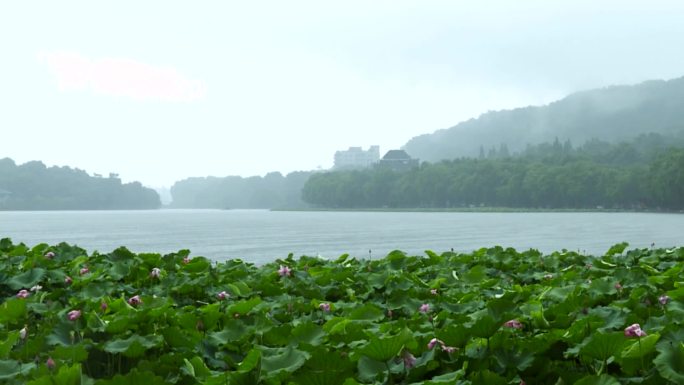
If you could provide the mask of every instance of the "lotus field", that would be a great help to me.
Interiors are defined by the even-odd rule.
[[[604,255],[592,256],[566,251],[546,255],[534,250],[521,252],[498,247],[467,253],[446,252],[441,255],[427,251],[425,256],[408,256],[398,250],[381,259],[359,259],[345,255],[333,260],[291,256],[259,267],[236,259],[218,263],[182,251],[166,255],[133,253],[122,247],[108,254],[92,253],[68,244],[27,246],[3,239],[0,243],[0,384],[95,384],[309,384],[313,385],[358,384],[684,384],[684,248],[626,250],[626,244],[615,245]]]

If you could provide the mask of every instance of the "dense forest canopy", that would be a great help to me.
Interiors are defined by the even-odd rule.
[[[66,167],[46,167],[41,161],[33,161],[18,165],[10,158],[0,159],[0,209],[9,210],[69,210],[92,209],[155,209],[161,206],[158,194],[153,190],[142,186],[139,182],[127,183],[122,183],[116,174],[111,174],[107,177],[91,176],[83,170]]]
[[[633,141],[616,144],[593,140],[575,149],[570,142],[555,141],[528,147],[522,154],[511,156],[505,148],[490,151],[477,158],[463,158],[435,163],[424,162],[419,168],[406,172],[396,172],[378,169],[332,172],[313,175],[303,188],[303,199],[313,205],[337,208],[439,208],[479,206],[535,208],[582,208],[655,209],[684,210],[684,140],[680,137],[668,137],[657,134],[641,135]]]
[[[522,108],[485,113],[478,118],[469,120],[450,128],[415,137],[403,147],[410,155],[431,162],[468,157],[478,157],[480,148],[497,148],[504,143],[510,152],[520,152],[529,144],[552,142],[556,137],[562,142],[569,140],[573,143],[583,143],[594,138],[614,142],[631,139],[641,134],[652,132],[669,135],[684,131],[684,109],[681,104],[684,99],[684,77],[667,81],[650,81],[632,86],[617,86],[576,93],[546,106]]]
[[[277,208],[298,208],[304,206],[301,196],[302,189],[312,172],[294,172],[284,176],[278,172],[273,172],[262,177],[256,176],[245,178],[237,176],[219,177],[203,177],[189,178],[175,183],[170,190],[173,198],[171,207],[180,208],[258,209]]]

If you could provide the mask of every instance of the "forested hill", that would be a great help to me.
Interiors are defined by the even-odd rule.
[[[444,208],[476,206],[526,208],[571,209],[594,209],[598,207],[623,210],[684,210],[684,138],[654,134],[639,136],[632,141],[615,144],[593,140],[579,147],[557,141],[531,146],[517,156],[494,151],[481,158],[464,158],[434,163],[424,162],[418,167],[409,171],[397,172],[380,168],[314,174],[304,186],[302,199],[315,206],[333,208]]]
[[[176,182],[171,188],[172,202],[171,207],[178,208],[199,208],[242,209],[295,208],[306,206],[301,199],[301,191],[312,172],[294,172],[284,176],[278,172],[272,172],[263,177],[257,176],[243,178],[238,176],[218,177],[200,177],[190,178]]]
[[[112,174],[108,177],[91,176],[85,171],[68,167],[46,167],[42,162],[33,161],[18,165],[11,158],[0,159],[0,210],[89,210],[112,209],[155,209],[160,207],[160,197],[154,190],[142,186],[139,182],[127,183],[123,184],[116,174]]]
[[[617,86],[576,93],[546,106],[522,108],[486,113],[477,118],[460,123],[453,127],[413,138],[404,147],[409,154],[424,161],[435,161],[478,156],[481,151],[487,152],[492,148],[499,148],[504,142],[511,152],[522,151],[527,145],[553,141],[556,137],[562,142],[569,140],[574,144],[580,144],[594,138],[614,142],[631,139],[641,134],[653,132],[668,135],[675,135],[684,130],[684,77],[667,81],[650,81],[631,86]]]

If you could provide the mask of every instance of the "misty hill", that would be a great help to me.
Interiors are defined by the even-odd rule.
[[[0,210],[89,210],[112,209],[155,209],[160,207],[160,197],[154,190],[142,186],[139,182],[127,183],[123,184],[116,174],[112,174],[108,177],[91,176],[83,170],[66,167],[46,167],[41,161],[33,161],[18,165],[11,158],[0,159]]]
[[[408,153],[425,161],[433,161],[478,156],[482,150],[487,151],[505,144],[510,152],[520,152],[529,144],[552,142],[556,138],[563,142],[568,140],[575,144],[581,144],[593,139],[614,142],[631,139],[641,134],[654,133],[677,136],[684,131],[684,77],[667,81],[650,81],[631,86],[617,86],[575,93],[545,106],[529,107],[485,113],[478,118],[468,120],[450,128],[415,137],[403,147]]]
[[[259,209],[282,208],[298,208],[305,205],[301,199],[301,191],[312,172],[294,172],[284,176],[278,172],[273,172],[262,177],[256,176],[244,178],[239,176],[217,177],[195,177],[176,182],[171,188],[172,201],[171,208],[208,208],[231,209]]]

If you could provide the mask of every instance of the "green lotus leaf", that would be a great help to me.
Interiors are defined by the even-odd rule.
[[[359,350],[358,353],[362,355],[367,356],[377,361],[385,362],[397,356],[404,347],[408,345],[417,345],[411,332],[407,329],[403,329],[398,335],[378,337],[374,336],[370,339],[369,343]]]
[[[55,385],[82,385],[82,373],[81,364],[74,364],[72,365],[65,365],[60,367],[57,373],[54,378]]]
[[[378,361],[366,356],[363,356],[358,360],[357,367],[358,378],[362,381],[367,382],[371,382],[376,383],[375,380],[381,375],[387,372],[387,367],[384,362]]]
[[[138,357],[144,354],[146,350],[157,347],[162,343],[163,339],[162,337],[158,335],[142,336],[135,334],[125,339],[115,339],[105,343],[104,350],[110,353],[120,353],[128,357]]]
[[[194,274],[205,272],[209,270],[211,266],[211,262],[207,259],[203,257],[195,257],[190,260],[189,263],[183,265],[183,270],[190,273],[196,273]]]
[[[262,355],[261,368],[262,366],[262,375],[264,375],[268,378],[276,376],[283,371],[291,373],[300,368],[310,356],[310,354],[306,352],[298,350],[291,346],[275,349],[261,347]]]
[[[607,256],[612,256],[614,255],[623,253],[625,250],[629,245],[629,243],[625,242],[621,242],[623,243],[616,244],[610,247],[608,251],[604,254]]]
[[[233,320],[229,320],[224,326],[223,330],[216,332],[212,332],[208,333],[208,339],[218,346],[223,345],[230,343],[234,341],[238,341],[242,339],[250,336],[254,331],[246,327],[243,323]]]
[[[325,335],[325,333],[322,328],[323,327],[317,325],[310,321],[299,324],[291,330],[292,342],[300,343],[304,343],[315,346],[319,345],[322,341]]]
[[[216,325],[218,321],[223,315],[220,308],[221,304],[219,303],[213,303],[215,304],[206,305],[200,308],[200,311],[202,314],[201,318],[204,325],[205,330],[209,330],[213,329]]]
[[[630,344],[625,347],[622,352],[622,357],[627,358],[639,358],[645,356],[654,352],[656,344],[661,336],[657,333],[653,333],[634,341]]]
[[[200,342],[201,336],[199,332],[185,329],[181,329],[175,326],[171,326],[160,331],[168,345],[179,350],[185,349],[189,351],[193,350],[197,345]]]
[[[496,320],[485,310],[471,314],[471,318],[473,319],[472,324],[470,327],[473,336],[484,338],[488,338],[494,334],[501,327],[502,323]]]
[[[180,367],[180,372],[186,375],[200,380],[206,378],[212,374],[211,370],[209,369],[201,358],[196,356],[191,359],[183,358],[183,363]]]
[[[250,312],[251,310],[262,302],[262,299],[258,297],[255,297],[250,299],[246,300],[239,301],[231,305],[227,310],[228,314],[235,314],[244,315]]]
[[[508,383],[506,379],[495,373],[485,369],[486,370],[481,370],[474,373],[469,378],[473,385],[507,385]]]
[[[335,385],[342,384],[345,378],[353,375],[355,366],[348,358],[344,357],[338,352],[333,352],[322,348],[316,350],[311,353],[311,357],[296,373],[294,377],[294,383],[302,385]]]
[[[95,385],[163,385],[168,384],[162,378],[149,371],[140,371],[136,368],[135,368],[125,375],[116,374],[111,380],[98,381]]]
[[[603,361],[613,356],[619,357],[624,346],[628,341],[622,332],[608,333],[596,332],[590,336],[588,342],[580,349],[580,356],[590,359],[595,359]]]
[[[684,344],[680,342],[678,343],[666,342],[658,345],[659,354],[653,361],[660,375],[664,378],[674,383],[679,384],[684,383]]]
[[[620,383],[615,377],[605,374],[598,376],[594,375],[586,376],[575,382],[574,385],[620,385]]]
[[[384,318],[385,315],[382,309],[375,305],[371,303],[368,303],[356,308],[349,313],[348,317],[350,320],[365,321],[376,321]]]
[[[12,331],[7,334],[7,338],[4,341],[0,342],[0,359],[5,359],[9,357],[10,352],[16,343],[19,339],[20,335],[19,331]]]
[[[261,350],[255,349],[251,349],[240,364],[238,368],[238,372],[243,373],[251,372],[253,370],[261,367],[261,362],[262,354]]]
[[[447,373],[432,377],[432,379],[422,382],[423,385],[433,385],[450,384],[454,384],[456,383],[465,376],[465,372],[464,368],[459,370]]]
[[[85,344],[79,344],[68,346],[59,345],[49,354],[53,359],[70,360],[77,362],[82,362],[88,359],[88,352]]]
[[[15,290],[28,289],[32,287],[41,282],[46,273],[46,270],[41,268],[33,268],[21,274],[14,276],[5,282],[6,285]]]
[[[15,377],[21,373],[21,369],[20,362],[13,360],[0,360],[0,380],[7,380],[11,379]]]

